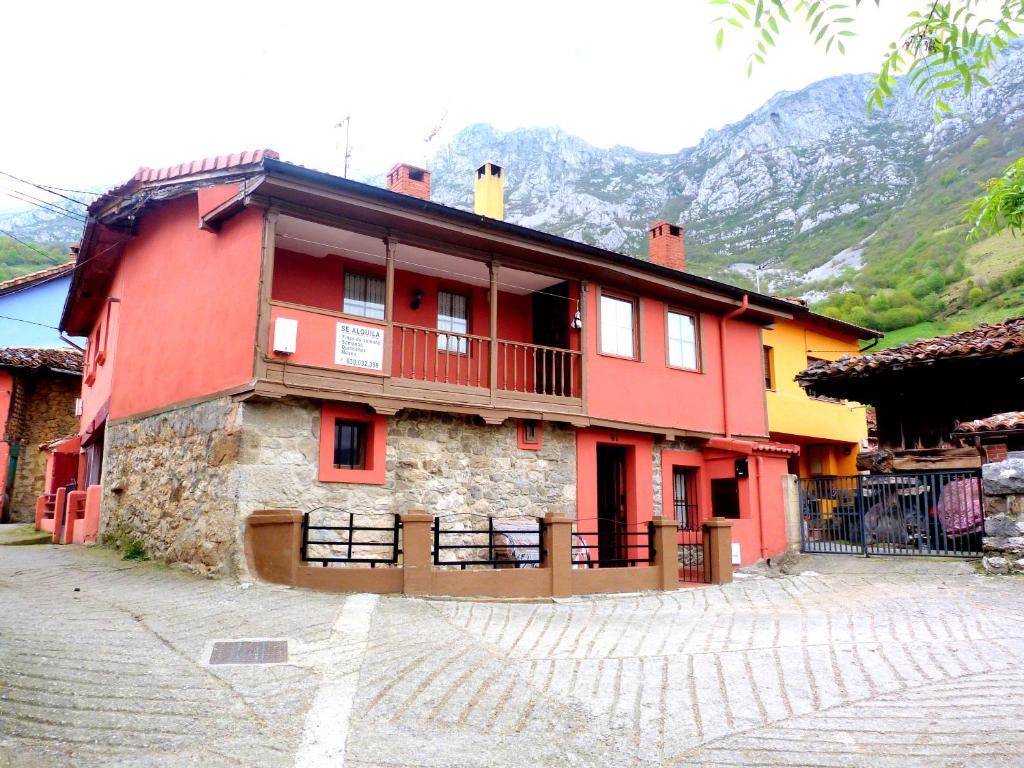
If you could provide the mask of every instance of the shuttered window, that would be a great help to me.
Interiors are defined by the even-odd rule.
[[[672,311],[667,311],[667,327],[668,361],[670,366],[695,370],[698,369],[698,355],[696,321],[693,315]]]
[[[385,319],[385,281],[380,278],[368,276],[356,273],[346,273],[345,278],[343,311],[349,314],[375,319]]]
[[[441,331],[447,331],[457,334],[468,334],[468,301],[466,296],[445,291],[438,291],[438,307],[437,328]],[[450,336],[446,334],[438,334],[438,350],[466,354],[468,339],[456,336]]]

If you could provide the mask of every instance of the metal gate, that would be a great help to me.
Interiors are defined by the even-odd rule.
[[[984,521],[981,470],[863,475],[801,479],[799,495],[801,514],[801,550],[805,552],[842,554],[973,557],[981,555],[981,543]]]

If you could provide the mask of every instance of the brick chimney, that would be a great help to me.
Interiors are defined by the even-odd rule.
[[[681,271],[685,271],[686,262],[685,253],[685,232],[682,227],[663,220],[658,220],[649,228],[649,257],[652,262],[667,267]]]
[[[387,177],[387,188],[391,191],[415,197],[426,200],[430,200],[430,174],[427,170],[399,162],[390,170]]]

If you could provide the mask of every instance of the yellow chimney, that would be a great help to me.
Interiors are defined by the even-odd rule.
[[[499,166],[491,162],[487,162],[477,169],[475,181],[475,200],[474,209],[475,213],[495,219],[504,220],[504,170]]]

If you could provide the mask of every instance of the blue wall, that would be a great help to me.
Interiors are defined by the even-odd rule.
[[[0,315],[5,316],[0,318],[0,347],[67,347],[56,331],[72,279],[70,274],[0,297]],[[43,324],[38,325],[6,319],[11,317]],[[72,338],[79,346],[84,346],[85,340]]]

